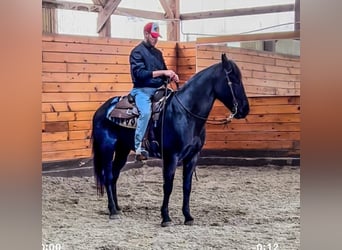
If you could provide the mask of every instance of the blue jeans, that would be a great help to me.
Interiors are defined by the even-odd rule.
[[[147,88],[133,88],[130,93],[133,97],[134,97],[137,108],[139,112],[139,116],[137,120],[137,126],[135,132],[135,151],[140,154],[141,150],[142,140],[143,140],[151,115],[152,109],[152,105],[151,98],[157,89],[158,88],[149,88],[145,87]]]

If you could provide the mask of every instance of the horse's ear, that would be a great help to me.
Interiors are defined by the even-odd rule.
[[[232,69],[231,64],[230,64],[228,59],[225,53],[222,53],[221,57],[223,68],[227,69],[229,71]]]

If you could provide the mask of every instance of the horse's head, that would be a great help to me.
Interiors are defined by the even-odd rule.
[[[234,118],[240,119],[244,118],[248,115],[249,111],[249,104],[242,81],[241,73],[239,69],[235,63],[227,58],[225,54],[222,54],[222,61],[221,65],[219,81],[215,88],[216,97],[234,114]]]

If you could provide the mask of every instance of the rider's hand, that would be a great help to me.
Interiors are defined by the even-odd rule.
[[[179,77],[178,76],[173,70],[165,70],[164,73],[164,75],[170,78],[172,82],[173,81],[177,82],[179,81]]]

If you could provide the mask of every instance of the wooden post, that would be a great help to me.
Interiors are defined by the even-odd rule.
[[[165,12],[165,15],[167,23],[167,40],[172,41],[180,41],[180,13],[179,0],[160,0],[160,2]]]
[[[300,0],[296,0],[295,3],[295,30],[300,30]]]
[[[45,33],[57,33],[57,23],[56,10],[56,6],[53,4],[45,4],[42,9],[42,32]]]

